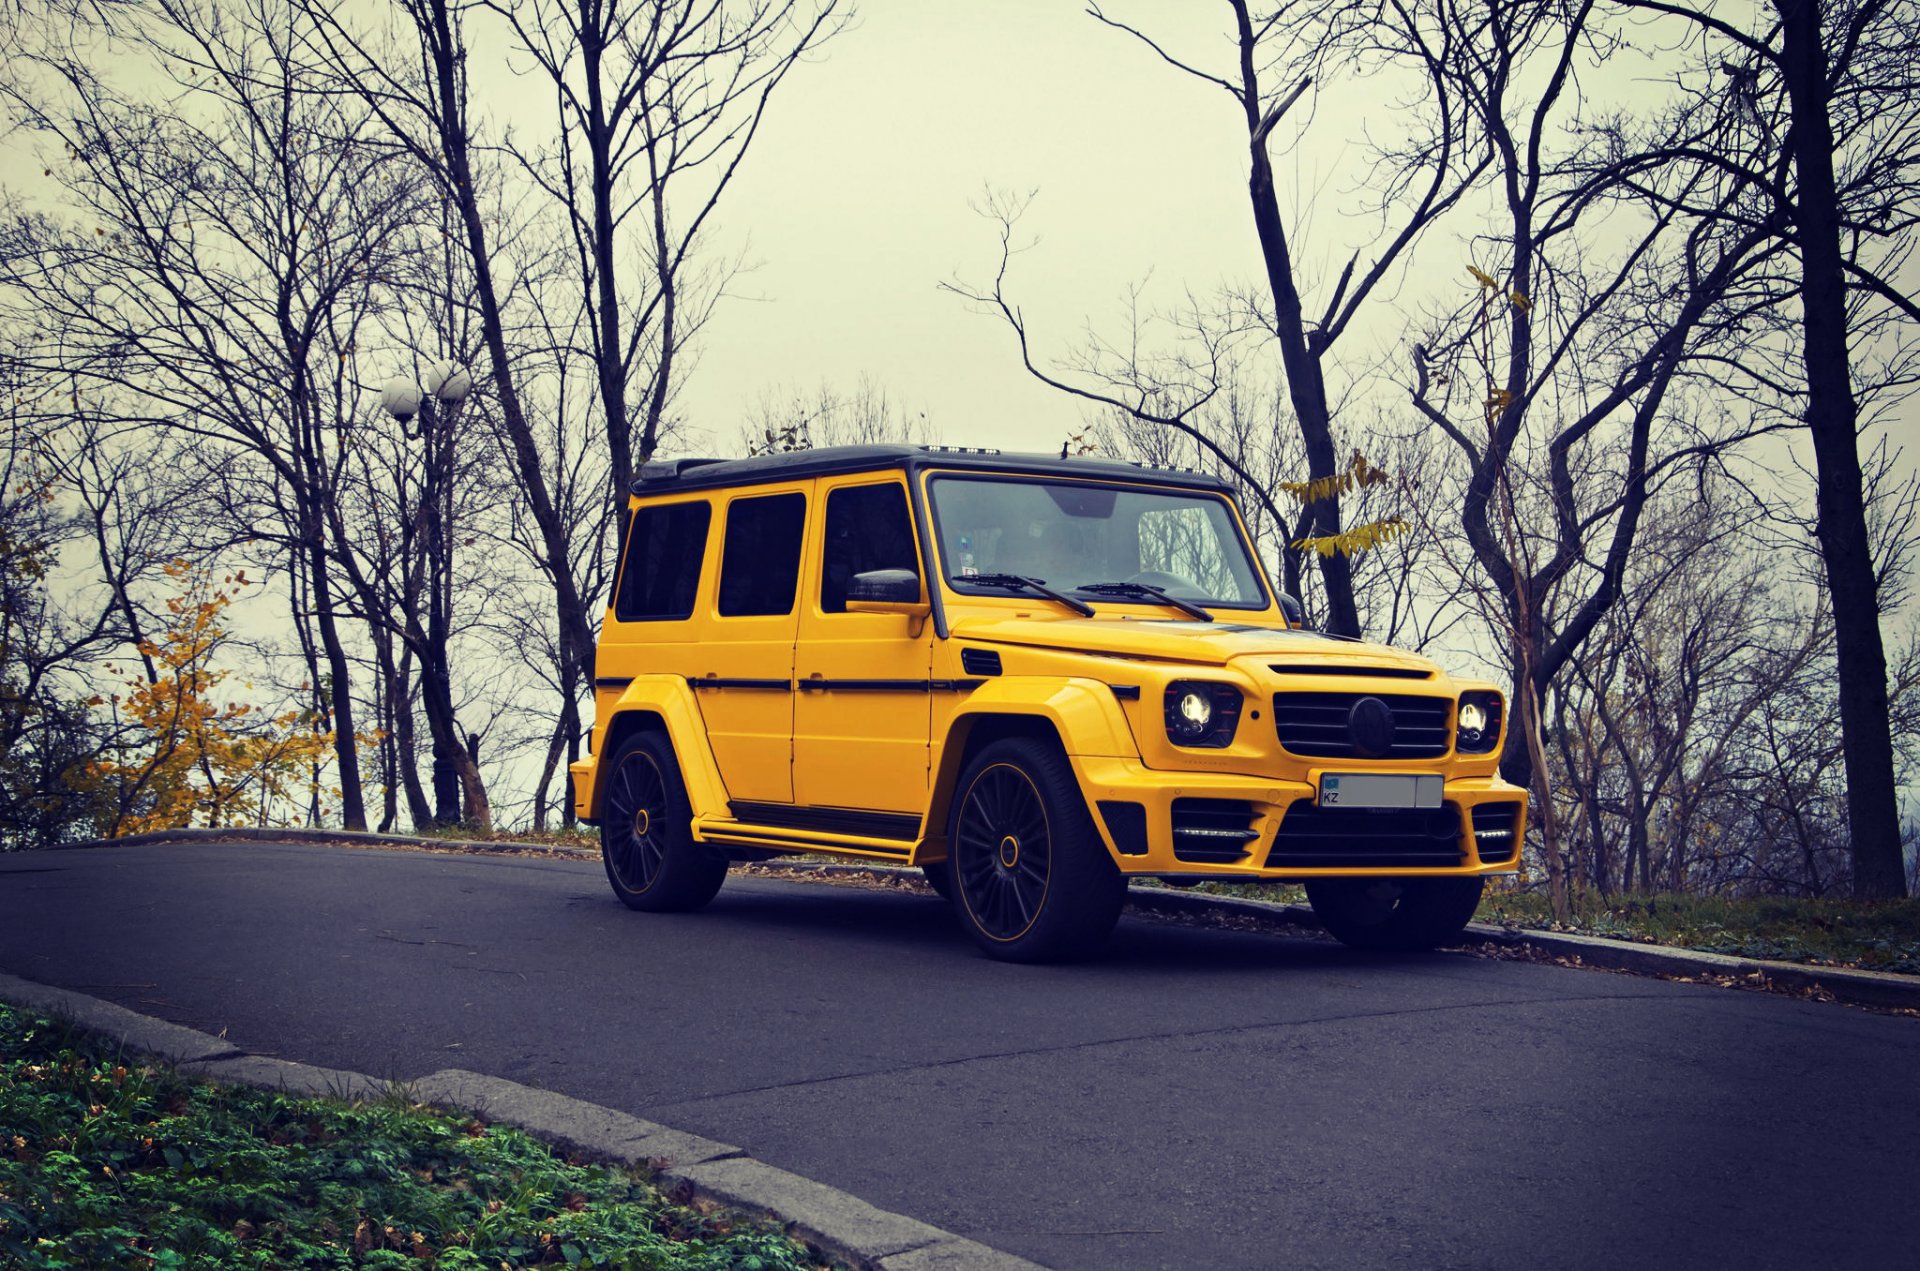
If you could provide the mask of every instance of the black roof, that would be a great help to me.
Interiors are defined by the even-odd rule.
[[[733,460],[688,458],[648,462],[630,487],[635,494],[644,496],[689,490],[771,483],[828,475],[899,469],[912,473],[930,468],[1040,476],[1103,477],[1137,482],[1146,479],[1156,483],[1209,491],[1230,491],[1230,485],[1213,475],[1187,470],[1149,467],[1136,463],[1098,457],[1063,458],[1045,454],[1004,454],[997,450],[898,444],[876,444],[818,448]]]

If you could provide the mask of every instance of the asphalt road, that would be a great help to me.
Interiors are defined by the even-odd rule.
[[[736,877],[699,916],[632,915],[612,898],[597,863],[224,843],[0,856],[0,968],[218,1034],[259,1053],[401,1079],[459,1066],[549,1088],[744,1147],[756,1157],[972,1238],[1058,1267],[1883,1267],[1920,1265],[1914,1146],[1920,1142],[1920,1021],[1737,991],[1456,955],[1362,957],[1328,943],[1125,919],[1107,955],[1079,966],[1015,967],[980,958],[935,899]]]

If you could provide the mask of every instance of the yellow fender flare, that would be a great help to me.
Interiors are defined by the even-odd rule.
[[[729,815],[727,794],[708,740],[704,721],[692,689],[681,676],[658,674],[634,677],[610,708],[600,708],[593,737],[593,763],[574,765],[576,814],[598,820],[602,794],[599,759],[608,754],[607,738],[620,736],[640,717],[664,727],[672,743],[694,818],[704,815]],[[581,769],[587,770],[587,780],[580,780]]]
[[[1106,683],[1088,678],[1030,677],[1013,676],[992,678],[971,693],[951,718],[949,737],[962,721],[981,715],[1016,715],[1041,716],[1053,724],[1068,755],[1136,758],[1139,754],[1128,723],[1112,690]]]
[[[1107,683],[1087,678],[1031,677],[1012,676],[990,679],[970,694],[951,717],[945,735],[934,739],[933,763],[936,776],[923,842],[913,861],[944,858],[945,826],[950,796],[957,781],[965,739],[976,724],[986,719],[1013,717],[1049,723],[1070,759],[1081,756],[1138,759],[1139,751],[1118,701]]]

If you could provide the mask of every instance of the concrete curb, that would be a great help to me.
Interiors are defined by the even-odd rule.
[[[517,1126],[541,1139],[603,1159],[652,1169],[662,1187],[680,1202],[699,1198],[772,1222],[821,1251],[862,1271],[945,1271],[949,1268],[984,1268],[988,1271],[1044,1271],[1036,1264],[905,1216],[885,1211],[843,1191],[752,1159],[742,1149],[637,1118],[619,1111],[503,1079],[457,1069],[442,1070],[413,1081],[387,1081],[356,1072],[316,1067],[246,1052],[218,1038],[86,995],[0,973],[0,1000],[63,1020],[175,1064],[183,1072],[215,1081],[313,1097],[365,1100],[401,1090],[412,1100],[481,1115],[494,1122]]]
[[[1920,977],[1884,972],[1738,957],[1600,937],[1471,923],[1464,943],[1489,943],[1568,959],[1581,965],[1675,978],[1705,978],[1747,981],[1754,986],[1823,995],[1844,1003],[1894,1009],[1920,1009]],[[1321,930],[1309,907],[1173,891],[1133,889],[1128,904],[1148,912],[1222,914],[1256,918],[1273,924]]]

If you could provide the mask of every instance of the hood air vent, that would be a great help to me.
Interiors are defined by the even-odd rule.
[[[1317,664],[1274,664],[1269,668],[1277,673],[1294,675],[1338,676],[1395,679],[1430,679],[1433,673],[1427,670],[1391,667],[1381,668]]]
[[[963,648],[961,654],[962,667],[967,674],[981,676],[997,676],[1003,673],[1000,654],[993,650],[973,648]]]

